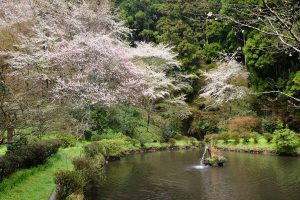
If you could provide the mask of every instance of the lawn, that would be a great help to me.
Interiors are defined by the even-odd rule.
[[[80,155],[81,154],[84,143],[81,143],[75,147],[71,147],[64,149],[60,149],[57,154],[52,157],[48,160],[46,164],[38,166],[33,168],[21,170],[15,173],[7,179],[4,180],[0,185],[0,200],[47,200],[54,189],[55,185],[54,180],[54,175],[57,171],[65,169],[72,169],[72,158]]]
[[[245,143],[241,140],[238,144],[234,144],[234,142],[232,141],[227,142],[229,143],[225,143],[224,140],[218,140],[218,142],[216,144],[217,147],[233,149],[250,150],[258,150],[271,151],[275,151],[275,146],[273,143],[269,143],[262,137],[258,139],[258,143],[255,143],[253,139],[249,139],[251,140],[247,143]]]
[[[6,145],[0,145],[0,156],[3,156],[6,152],[6,148],[7,150]]]

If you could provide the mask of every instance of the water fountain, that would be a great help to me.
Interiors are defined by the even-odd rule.
[[[211,145],[211,146],[207,148],[209,149],[206,151],[208,151],[209,157],[208,157],[203,160],[203,164],[208,166],[217,167],[222,167],[226,161],[227,161],[225,157],[221,155],[221,151],[219,150],[215,147]]]
[[[203,160],[204,162],[205,155],[209,147],[206,145],[205,146],[204,151],[200,161],[200,166],[204,166]]]
[[[226,158],[222,156],[219,150],[212,146],[209,147],[209,146],[205,144],[204,151],[200,160],[200,165],[197,165],[192,168],[199,169],[203,169],[209,166],[216,167],[222,167],[226,161]],[[205,156],[208,152],[208,156],[206,159]]]
[[[200,165],[193,166],[193,168],[198,169],[203,169],[208,167],[208,166],[204,164],[204,162],[205,156],[209,148],[206,144],[205,146],[204,149],[204,151],[200,160]]]

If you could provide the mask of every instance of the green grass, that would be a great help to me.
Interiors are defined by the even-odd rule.
[[[258,150],[271,151],[275,151],[275,146],[273,143],[269,143],[262,137],[258,139],[258,143],[255,143],[253,139],[249,139],[251,140],[247,143],[244,143],[241,139],[240,142],[238,144],[234,144],[233,141],[228,141],[230,142],[226,143],[222,140],[218,140],[218,141],[216,144],[217,147],[233,149],[250,150]]]
[[[54,180],[54,174],[60,170],[73,169],[72,158],[78,156],[82,153],[83,147],[87,142],[83,143],[78,143],[78,145],[74,147],[70,147],[65,149],[60,149],[57,154],[51,157],[44,165],[40,165],[36,167],[28,169],[23,169],[13,174],[8,178],[4,180],[0,184],[0,200],[43,200],[43,199],[47,200],[54,189],[55,185]],[[136,150],[141,147],[134,146],[131,143],[121,139],[111,140],[111,143],[116,143],[118,147],[116,148],[122,152],[132,150]],[[147,148],[153,148],[168,147],[171,145],[168,143],[152,142],[154,143],[146,143],[145,146]],[[176,146],[188,146],[192,145],[192,140],[186,137],[176,141]],[[5,153],[7,147],[3,146],[0,146],[0,155]],[[103,142],[106,140],[102,140]]]
[[[191,146],[196,145],[194,144],[198,145],[199,143],[200,142],[195,139],[191,139],[190,137],[183,137],[182,139],[176,140],[176,144],[175,145],[180,147]]]
[[[3,180],[0,184],[0,200],[47,200],[54,189],[55,185],[54,180],[54,175],[58,170],[72,169],[72,158],[80,155],[81,154],[84,143],[81,143],[75,147],[72,147],[64,149],[60,149],[57,154],[52,157],[48,160],[46,164],[38,166],[33,168],[21,170],[15,173],[7,179]]]
[[[181,139],[176,140],[175,146],[180,147],[192,146],[196,144],[195,143],[199,144],[199,142],[192,139],[188,137],[184,137]],[[168,143],[153,142],[151,143],[145,143],[144,146],[146,148],[157,148],[170,147],[170,144]]]
[[[0,145],[0,156],[3,156],[6,152],[7,148],[6,145]]]
[[[151,148],[159,148],[168,147],[171,145],[167,143],[153,142],[151,143],[146,143],[144,144],[144,148],[148,149]]]

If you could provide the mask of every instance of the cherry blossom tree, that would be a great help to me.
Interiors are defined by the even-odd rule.
[[[93,104],[111,105],[117,103],[133,104],[143,106],[150,112],[155,102],[172,96],[172,91],[178,91],[183,86],[176,83],[175,79],[166,74],[173,67],[181,67],[175,59],[176,55],[172,53],[171,48],[163,45],[156,45],[141,43],[134,48],[122,40],[129,32],[122,22],[118,22],[117,17],[111,10],[110,2],[93,0],[88,1],[38,0],[20,0],[18,5],[16,1],[5,1],[0,7],[0,23],[8,28],[17,23],[25,23],[28,33],[18,32],[15,37],[21,38],[21,43],[17,44],[18,50],[1,52],[6,57],[5,62],[9,68],[5,76],[16,78],[23,81],[28,88],[21,93],[36,99],[41,103],[64,102],[72,103],[76,107],[82,107]],[[17,102],[25,102],[25,98],[19,98]],[[34,106],[26,110],[35,111]],[[45,112],[38,110],[39,114]],[[20,94],[15,90],[15,94]]]
[[[49,59],[47,55],[55,54],[54,49],[59,51],[58,45],[69,43],[74,45],[80,36],[98,33],[104,35],[108,35],[112,38],[118,38],[128,33],[128,29],[122,25],[122,23],[116,21],[117,16],[112,14],[109,1],[96,1],[98,0],[72,2],[60,0],[54,0],[50,1],[42,0],[27,0],[13,1],[3,0],[0,5],[0,19],[1,31],[10,35],[14,40],[10,43],[11,48],[2,50],[0,47],[1,75],[1,80],[10,91],[1,101],[2,109],[1,116],[6,116],[5,126],[10,136],[16,127],[11,127],[10,123],[16,125],[16,115],[21,120],[29,119],[23,113],[38,111],[37,106],[51,103],[52,91],[55,87],[56,83],[61,81],[60,77],[62,71],[67,69],[62,66],[54,66]],[[13,33],[9,30],[15,30]],[[73,75],[70,72],[68,76]]]
[[[200,98],[205,98],[208,102],[208,106],[217,106],[227,102],[230,102],[245,97],[249,92],[247,84],[248,73],[243,65],[235,60],[234,57],[227,57],[223,61],[219,62],[215,68],[210,71],[204,73],[205,80],[207,83],[201,91]]]

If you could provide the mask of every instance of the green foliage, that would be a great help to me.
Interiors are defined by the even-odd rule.
[[[92,135],[91,140],[92,141],[97,141],[101,140],[102,136],[101,138],[101,135],[97,134],[96,135]]]
[[[229,141],[231,137],[229,133],[225,132],[224,132],[220,134],[220,139],[224,140],[225,143],[229,143],[227,142]]]
[[[97,155],[102,154],[102,155],[106,155],[106,150],[104,146],[97,142],[92,142],[92,143],[85,146],[84,148],[84,152],[87,157],[93,158]]]
[[[214,143],[218,141],[219,139],[220,141],[221,136],[220,138],[220,134],[207,134],[206,136],[205,134],[204,140],[205,142],[210,143]]]
[[[0,145],[0,156],[5,155],[7,151],[7,149],[6,145]]]
[[[78,157],[73,160],[73,162],[75,169],[77,172],[82,174],[85,180],[85,182],[89,184],[89,185],[93,185],[95,186],[100,184],[104,179],[103,166],[105,165],[106,161],[104,156],[100,153],[99,154],[93,157],[93,158],[86,156],[88,157]]]
[[[110,139],[108,140],[115,139],[125,139],[129,138],[129,137],[119,132],[115,132],[115,131],[111,129],[108,129],[104,131],[106,133],[100,134],[99,135],[100,140],[103,139]]]
[[[270,133],[268,132],[264,132],[266,133],[263,133],[263,136],[267,141],[269,143],[272,141],[273,137],[274,136]]]
[[[27,138],[23,137],[21,137],[21,138],[14,142],[7,145],[7,153],[13,153],[23,147],[27,145],[28,143],[28,142]]]
[[[217,133],[219,130],[217,124],[218,126],[217,120],[213,118],[205,117],[201,117],[203,118],[195,118],[192,123],[190,130],[191,132],[196,133],[200,133],[202,135],[214,133]]]
[[[262,120],[262,130],[265,132],[273,133],[276,129],[278,125],[278,122],[274,120],[273,120],[271,116],[267,117],[263,117]]]
[[[299,140],[295,132],[287,128],[283,128],[281,129],[277,129],[274,133],[273,140],[271,141],[275,144],[277,152],[284,154],[285,153],[294,153],[299,145],[300,145]]]
[[[275,62],[275,60],[271,51],[266,51],[266,47],[267,49],[273,42],[274,44],[274,40],[264,37],[260,34],[255,31],[248,35],[248,38],[245,46],[243,50],[247,60],[247,64],[252,67],[259,68],[263,68],[267,66],[273,65]]]
[[[91,164],[92,159],[91,159],[90,155],[85,154],[88,156],[84,157],[78,157],[74,158],[72,162],[74,166],[74,169],[78,171],[84,170],[89,168]]]
[[[93,134],[93,132],[89,130],[85,130],[84,133],[85,140],[90,141],[91,141]]]
[[[220,55],[219,52],[223,51],[222,50],[222,45],[219,43],[213,42],[215,43],[211,43],[204,45],[203,49],[199,52],[201,52],[201,58],[207,62],[207,63],[211,63],[213,61],[218,59]]]
[[[124,153],[127,151],[136,150],[140,148],[140,143],[135,140],[128,137],[129,138],[109,139],[103,139],[99,141],[93,142],[92,143],[85,146],[84,151],[87,156],[93,158],[98,155],[101,154],[106,157],[114,156],[116,157],[120,157]]]
[[[177,133],[174,137],[174,139],[178,140],[183,139],[183,135],[178,133],[178,135]]]
[[[240,140],[239,134],[236,132],[229,132],[229,136],[232,141],[233,139],[233,144],[238,144]]]
[[[150,126],[149,129],[149,131],[146,130],[146,127],[139,127],[136,129],[136,133],[134,134],[133,138],[137,140],[143,145],[146,143],[158,142],[162,142],[163,140],[161,131],[158,127],[152,126]]]
[[[133,31],[133,40],[144,41],[151,42],[149,41],[156,42],[156,23],[160,16],[160,14],[157,9],[157,4],[164,0],[115,0],[116,3],[120,10],[121,19],[126,20],[127,24]]]
[[[76,138],[73,135],[69,134],[60,134],[56,137],[61,141],[62,145],[63,148],[69,147],[73,147],[75,146],[77,141],[76,142]]]
[[[176,140],[174,138],[170,138],[168,142],[172,148],[173,147],[176,145]]]
[[[93,108],[92,119],[93,119],[95,124],[95,128],[99,133],[103,133],[103,132],[112,130],[116,132],[120,132],[125,134],[129,136],[131,136],[134,134],[137,127],[146,125],[146,121],[143,115],[143,110],[137,107],[136,107],[129,105],[122,105],[118,104],[120,105],[116,105],[109,107],[97,107]]]
[[[103,146],[105,150],[105,152],[103,152],[103,155],[107,157],[113,156],[120,157],[124,152],[132,150],[136,150],[137,148],[138,147],[134,147],[133,143],[129,140],[107,140],[105,139],[98,142],[100,146]]]
[[[50,140],[48,141],[43,141],[27,145],[24,146],[12,152],[8,152],[7,154],[2,157],[0,157],[0,180],[10,175],[14,172],[18,170],[23,168],[27,168],[41,164],[45,163],[46,160],[52,155],[56,153],[61,145],[60,141],[54,140]]]
[[[257,144],[260,136],[260,134],[256,132],[251,132],[250,134],[250,138],[252,138],[254,143]]]
[[[84,195],[82,194],[72,194],[68,196],[66,200],[84,200]]]
[[[248,144],[251,137],[250,133],[243,133],[240,135],[240,139],[243,139],[243,142],[247,144],[247,142]]]
[[[290,80],[287,85],[287,90],[288,94],[293,95],[297,93],[297,91],[300,91],[300,71],[295,72],[297,73],[291,73],[290,76],[289,80]]]
[[[83,143],[80,143],[75,146],[77,147],[72,147],[64,149],[60,149],[57,153],[50,157],[45,164],[40,165],[27,169],[21,169],[14,173],[8,178],[3,180],[0,184],[0,199],[11,200],[21,199],[24,200],[33,200],[48,199],[50,195],[55,187],[54,179],[54,175],[57,171],[70,169],[72,165],[72,161],[73,157],[81,154],[82,148]]]
[[[85,184],[84,179],[81,174],[75,171],[59,171],[55,176],[55,182],[57,185],[57,199],[60,200],[66,200],[68,196],[72,194],[73,193],[79,193],[83,190],[84,184]]]

